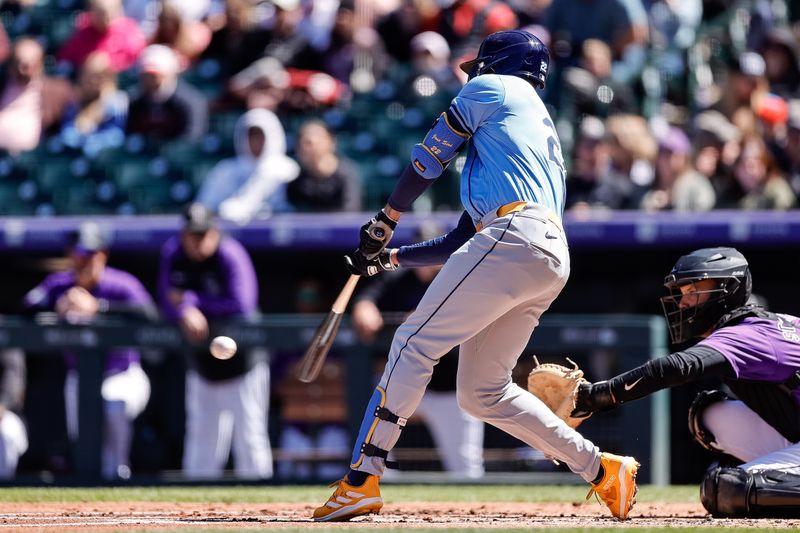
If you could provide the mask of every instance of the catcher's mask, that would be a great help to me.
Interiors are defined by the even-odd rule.
[[[661,298],[662,307],[668,324],[671,342],[680,343],[699,338],[715,326],[722,316],[746,303],[750,296],[752,288],[752,280],[747,261],[741,253],[732,248],[719,247],[697,250],[680,258],[665,279],[664,285],[670,294]],[[680,307],[684,296],[680,288],[709,278],[716,282],[713,288],[692,293],[700,303],[687,307]]]

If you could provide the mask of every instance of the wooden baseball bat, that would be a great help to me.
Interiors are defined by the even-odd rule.
[[[355,288],[360,276],[356,275],[351,275],[333,304],[331,310],[318,328],[298,367],[297,376],[300,381],[309,383],[316,379],[323,365],[330,348],[334,340],[346,308]]]

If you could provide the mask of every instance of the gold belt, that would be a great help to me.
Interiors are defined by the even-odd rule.
[[[516,201],[504,205],[498,208],[496,211],[497,218],[522,210],[528,203],[524,201]],[[558,216],[553,212],[548,210],[547,216],[549,221],[551,222],[563,233],[562,223]],[[476,231],[480,232],[482,228],[480,220],[476,225]]]
[[[497,218],[522,210],[528,203],[524,201],[516,201],[504,205],[498,208],[496,211]],[[480,232],[482,229],[482,225],[480,221],[476,225],[476,231]]]

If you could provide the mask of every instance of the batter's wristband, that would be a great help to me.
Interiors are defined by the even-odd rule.
[[[382,210],[377,213],[375,218],[377,222],[382,222],[389,227],[393,232],[396,228],[398,222],[392,219]]]
[[[432,184],[434,180],[425,178],[418,173],[410,163],[404,170],[387,202],[388,205],[393,209],[400,212],[405,212],[410,210],[415,200],[427,190]]]

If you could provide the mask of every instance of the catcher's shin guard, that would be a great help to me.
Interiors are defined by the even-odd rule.
[[[707,472],[701,484],[701,501],[706,510],[714,517],[733,518],[800,518],[800,475],[777,470],[768,470],[748,472],[740,468],[733,468],[713,466]]]

